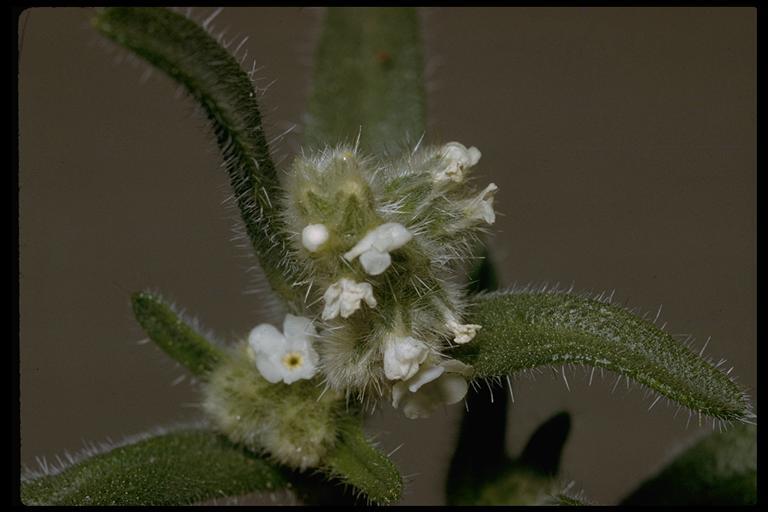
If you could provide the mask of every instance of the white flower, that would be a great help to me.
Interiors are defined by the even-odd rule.
[[[363,299],[369,307],[376,307],[377,301],[373,296],[371,284],[365,282],[359,283],[347,278],[343,278],[331,285],[330,285],[324,294],[325,307],[322,316],[322,320],[328,320],[336,317],[340,314],[342,318],[347,318],[360,308],[360,303]]]
[[[482,325],[472,324],[460,324],[453,320],[449,320],[446,324],[454,335],[453,342],[460,344],[465,344],[472,340],[475,336],[478,330],[482,328]]]
[[[351,261],[360,255],[360,262],[367,274],[372,275],[378,275],[384,272],[392,262],[389,252],[398,249],[411,240],[412,234],[400,223],[385,223],[370,231],[351,249],[343,255],[344,259]]]
[[[425,343],[412,337],[405,337],[389,336],[384,343],[384,368],[385,376],[390,380],[405,380],[409,379],[415,375],[419,369],[419,365],[424,362],[429,353],[429,349]]]
[[[468,149],[460,143],[456,142],[451,142],[444,145],[441,149],[442,162],[445,166],[432,174],[436,183],[441,183],[449,181],[453,181],[458,183],[463,182],[465,171],[477,164],[481,157],[481,153],[475,146]]]
[[[471,373],[471,367],[456,360],[447,360],[437,365],[422,365],[416,374],[408,380],[397,382],[392,388],[392,405],[396,408],[401,405],[405,416],[411,419],[424,418],[428,417],[442,404],[449,405],[461,401],[467,393],[468,385],[465,377]]]
[[[311,320],[303,317],[299,317],[288,314],[284,320],[282,333],[273,326],[268,324],[262,324],[256,327],[250,332],[248,340],[250,351],[255,360],[258,370],[267,381],[274,383],[281,381],[288,384],[301,379],[310,379],[315,374],[319,358],[311,343],[311,337],[317,334]]]
[[[302,244],[309,252],[315,252],[329,239],[329,232],[325,225],[321,224],[309,224],[302,231]]]
[[[488,225],[495,223],[495,213],[493,207],[493,199],[498,187],[493,183],[491,183],[474,199],[470,203],[468,207],[468,214],[471,219],[483,219]]]

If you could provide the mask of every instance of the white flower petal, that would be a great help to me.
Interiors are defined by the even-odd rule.
[[[248,343],[255,353],[262,352],[266,354],[272,353],[283,350],[285,343],[285,337],[274,326],[267,324],[261,324],[251,330],[248,339]]]
[[[475,336],[478,330],[482,328],[482,325],[472,324],[459,324],[457,321],[449,320],[446,325],[454,335],[453,341],[459,344],[465,344],[472,340]]]
[[[472,201],[469,207],[469,216],[473,219],[481,219],[489,224],[493,224],[495,221],[495,212],[493,208],[493,199],[498,187],[493,183],[491,183]]]
[[[439,396],[439,402],[449,405],[456,403],[462,400],[468,391],[468,384],[466,380],[463,376],[452,373],[447,373],[429,386],[435,386],[435,390]]]
[[[476,165],[479,161],[482,155],[480,151],[476,147],[472,146],[467,151],[468,163],[468,167],[472,167]]]
[[[311,337],[316,331],[310,319],[291,315],[287,315],[284,321],[284,335],[272,326],[267,324],[260,325],[253,329],[249,337],[249,354],[255,361],[257,369],[266,380],[272,383],[282,381],[288,384],[301,379],[308,379],[315,375],[319,358],[311,343]]]
[[[328,287],[324,295],[325,307],[322,316],[324,320],[332,319],[339,315],[343,318],[347,318],[361,307],[360,303],[363,299],[369,307],[375,307],[377,303],[373,295],[370,283],[358,283],[353,280],[347,278],[343,278]]]
[[[478,163],[481,157],[480,151],[475,147],[466,148],[463,144],[456,142],[451,142],[444,145],[440,151],[442,158],[443,167],[439,170],[433,173],[433,178],[436,183],[452,181],[459,183],[463,181],[466,171]]]
[[[315,252],[329,239],[329,232],[325,225],[321,224],[312,224],[306,226],[302,231],[302,244],[309,252]]]
[[[415,375],[406,381],[399,381],[392,388],[392,403],[395,408],[402,406],[403,414],[411,419],[428,417],[436,409],[441,405],[449,405],[461,401],[465,396],[468,390],[468,384],[465,377],[471,375],[472,367],[458,361],[449,359],[442,362],[438,365],[423,365]]]
[[[412,234],[402,225],[398,223],[385,223],[370,231],[351,249],[342,256],[349,261],[359,256],[361,264],[368,275],[378,275],[388,268],[391,262],[390,252],[400,248],[412,239]]]
[[[279,365],[274,363],[273,359],[263,354],[257,354],[256,365],[261,375],[268,381],[272,383],[276,383],[282,380],[284,373]]]
[[[389,252],[400,248],[412,239],[412,234],[402,224],[396,223],[386,223],[379,226],[374,230],[375,236],[371,247],[383,252]]]
[[[428,366],[424,365],[420,369],[408,382],[408,389],[413,393],[415,393],[424,385],[431,382],[441,376],[445,372],[445,368],[441,366]]]
[[[439,365],[446,369],[446,373],[457,373],[462,375],[467,376],[471,375],[473,369],[472,366],[463,363],[455,359],[449,359],[444,361]]]
[[[360,254],[360,262],[363,268],[368,275],[379,275],[387,269],[391,263],[391,258],[388,252],[381,252],[373,248]]]
[[[296,316],[289,314],[287,314],[284,320],[283,327],[283,334],[288,340],[301,339],[309,339],[317,334],[317,332],[312,322],[309,318]]]
[[[325,306],[322,315],[322,320],[328,320],[336,317],[339,313],[341,300],[341,296],[343,289],[340,281],[330,285],[324,294],[323,298],[325,303]]]
[[[372,247],[377,235],[376,231],[371,229],[364,237],[358,241],[358,243],[342,256],[348,261],[351,261]]]
[[[428,356],[429,350],[425,343],[411,337],[393,337],[385,340],[384,365],[385,376],[390,380],[405,380],[409,379],[417,373],[419,366]]]

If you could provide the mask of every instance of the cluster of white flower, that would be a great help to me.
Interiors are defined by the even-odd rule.
[[[472,167],[478,163],[482,155],[476,147],[467,148],[458,142],[451,142],[442,146],[440,154],[444,165],[432,173],[433,181],[437,184],[452,182],[460,183],[464,181],[466,172]],[[495,213],[493,207],[493,197],[498,189],[497,185],[491,183],[473,199],[468,201],[466,205],[466,211],[468,219],[476,219],[483,220],[489,225],[495,223]]]
[[[437,407],[462,401],[467,392],[471,367],[453,359],[447,359],[427,343],[408,334],[408,328],[402,327],[398,333],[385,336],[381,343],[384,377],[392,382],[391,395],[393,408],[401,407],[408,419],[428,417]],[[249,337],[250,352],[260,373],[271,383],[282,382],[289,384],[297,380],[313,378],[318,368],[319,359],[310,339],[317,336],[312,320],[287,314],[281,334],[274,326],[263,324],[253,329]],[[366,276],[382,275],[392,264],[392,252],[402,248],[413,239],[413,234],[402,223],[386,222],[370,230],[350,249],[342,255],[343,260],[352,264],[357,258]],[[324,307],[321,316],[323,321],[348,318],[361,309],[363,301],[370,309],[378,306],[369,282],[358,282],[349,277],[342,277],[328,286],[323,295]],[[479,162],[482,153],[476,148],[451,141],[439,150],[439,166],[430,172],[433,185],[442,190],[454,183],[463,183],[468,170]],[[462,200],[460,204],[468,221],[482,220],[489,224],[494,223],[493,197],[498,187],[492,183],[474,198]],[[304,249],[318,257],[324,255],[331,235],[329,227],[320,223],[306,225],[301,232],[301,243]],[[452,334],[452,341],[458,344],[471,342],[481,325],[463,323],[445,307],[444,331]]]

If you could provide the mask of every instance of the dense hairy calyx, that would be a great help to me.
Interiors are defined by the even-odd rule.
[[[320,397],[316,382],[303,380],[288,385],[281,383],[273,384],[265,380],[257,371],[246,344],[242,343],[234,348],[209,376],[209,380],[204,389],[203,407],[218,427],[232,439],[258,452],[266,452],[276,460],[291,467],[302,469],[318,466],[323,457],[336,441],[338,419],[344,412],[344,404],[332,391]]]
[[[484,328],[473,342],[452,352],[452,356],[473,366],[476,378],[489,378],[509,375],[523,370],[541,367],[580,364],[607,369],[626,376],[693,411],[727,421],[743,421],[753,417],[749,400],[744,391],[725,373],[703,359],[656,326],[611,303],[588,299],[567,293],[539,292],[494,292],[479,296],[472,307],[469,316],[471,321],[483,324]]]
[[[467,265],[488,223],[475,214],[478,190],[465,182],[437,181],[435,175],[450,164],[443,156],[439,147],[427,147],[399,156],[379,159],[367,156],[350,147],[341,146],[299,158],[295,161],[286,181],[287,194],[283,206],[285,223],[293,234],[291,241],[294,258],[301,263],[302,273],[296,285],[306,295],[304,316],[325,319],[317,346],[326,381],[333,389],[356,393],[365,398],[378,398],[388,387],[382,364],[384,341],[388,336],[413,337],[426,343],[434,358],[444,351],[455,334],[449,327],[451,321],[461,322],[464,306],[462,283],[466,281]],[[351,289],[362,286],[371,286],[373,299],[346,315],[342,312],[338,318],[327,313],[328,289]],[[382,271],[378,259],[371,265],[366,243],[377,237],[380,231],[398,241],[385,256],[380,251],[375,258],[385,258]],[[306,245],[306,229],[315,231],[323,225],[322,245]]]
[[[388,458],[369,443],[362,432],[362,422],[355,406],[348,408],[345,401],[332,391],[323,392],[316,380],[301,380],[288,385],[282,383],[272,384],[263,379],[255,369],[246,344],[241,343],[225,356],[211,374],[205,386],[203,406],[215,425],[231,439],[258,453],[263,453],[276,462],[300,471],[314,469],[351,487],[371,502],[384,504],[399,500],[402,489],[402,481],[397,469]]]

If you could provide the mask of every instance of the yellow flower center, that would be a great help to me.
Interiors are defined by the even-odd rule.
[[[300,353],[296,352],[289,352],[283,356],[282,361],[283,365],[290,370],[294,370],[299,368],[303,366],[303,357]]]

